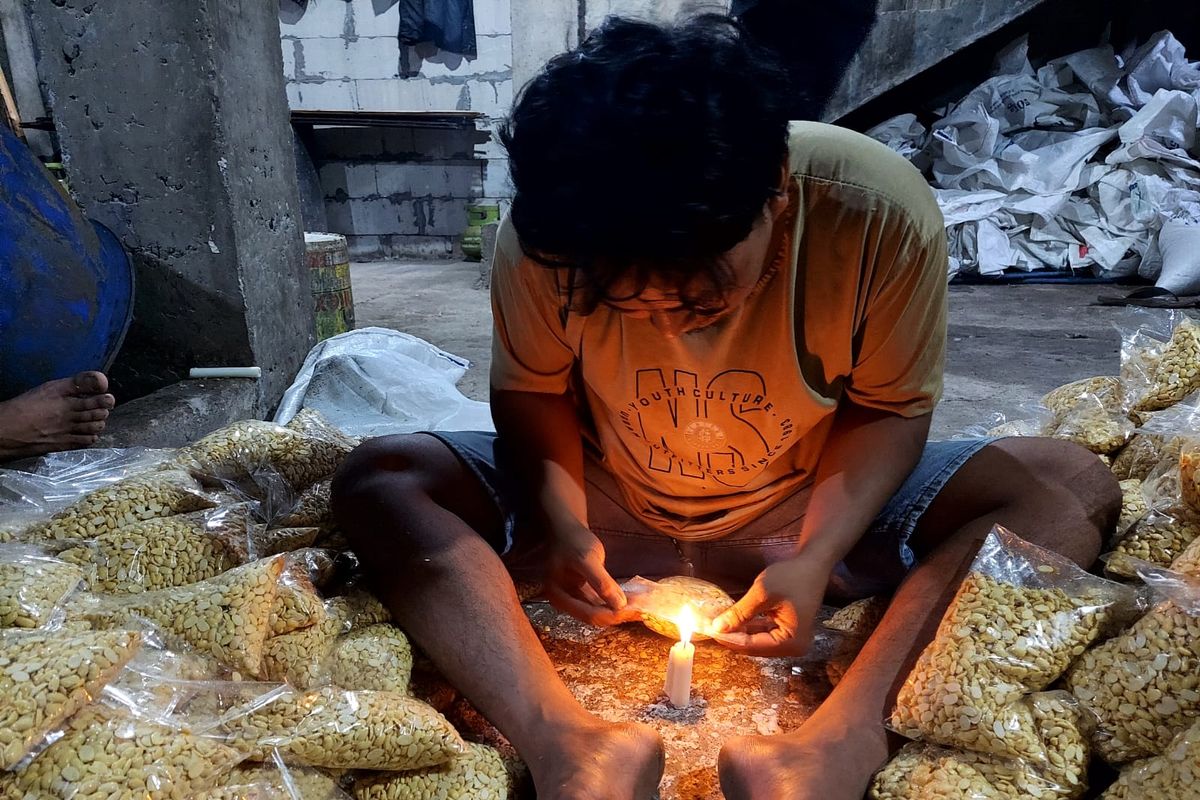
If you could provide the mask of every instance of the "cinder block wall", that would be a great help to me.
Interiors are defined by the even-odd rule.
[[[481,199],[503,202],[510,196],[507,161],[493,134],[499,120],[508,110],[513,98],[511,0],[474,0],[478,56],[470,59],[425,45],[401,48],[398,40],[399,0],[311,0],[303,7],[289,1],[280,8],[281,40],[289,104],[293,110],[380,111],[476,111],[485,115],[472,131],[419,128],[316,128],[303,137],[318,170],[331,232],[347,234],[355,259],[451,255],[466,224],[466,203]]]

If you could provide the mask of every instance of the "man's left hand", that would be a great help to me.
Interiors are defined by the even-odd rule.
[[[712,627],[714,639],[733,650],[749,655],[776,657],[804,655],[811,643],[813,622],[823,598],[830,570],[811,559],[798,557],[770,565],[760,573],[748,591],[737,603],[714,620]]]

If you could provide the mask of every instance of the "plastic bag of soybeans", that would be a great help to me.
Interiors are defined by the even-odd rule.
[[[1200,388],[1200,326],[1195,319],[1178,312],[1164,312],[1151,314],[1135,314],[1135,326],[1122,329],[1121,378],[1127,390],[1130,408],[1136,412],[1156,411],[1170,407]]]
[[[223,666],[257,678],[262,666],[264,646],[270,632],[270,620],[284,559],[274,556],[239,567],[211,579],[179,587],[125,596],[107,596],[89,595],[67,605],[68,618],[78,618],[97,628],[121,627],[137,620],[146,620],[160,630],[169,642],[178,642],[214,659]]]
[[[70,594],[83,585],[85,574],[79,567],[52,556],[41,548],[19,544],[2,544],[0,548],[0,629],[12,628],[31,629],[51,624],[63,616],[63,603]]]
[[[220,786],[198,796],[194,800],[348,800],[349,796],[341,787],[338,779],[328,772],[316,768],[285,765],[276,752],[269,763],[256,763],[246,762],[237,766],[224,777]]]
[[[1085,394],[1077,399],[1062,413],[1056,416],[1054,427],[1048,432],[1051,437],[1076,443],[1099,455],[1112,454],[1124,447],[1136,428],[1120,407],[1113,408],[1096,394]]]
[[[0,797],[47,800],[184,800],[211,789],[243,758],[243,754],[215,739],[196,735],[183,726],[175,726],[124,715],[116,709],[94,704],[76,715],[65,726],[57,740],[21,770],[0,775]]]
[[[7,631],[0,634],[0,769],[12,769],[37,750],[63,721],[92,701],[136,653],[141,645],[140,634],[131,631],[79,632],[48,630],[44,631]]]
[[[888,725],[902,736],[939,745],[1042,763],[1046,755],[1032,726],[1030,709],[1020,702],[1029,693],[1042,691],[1059,678],[1083,651],[1137,606],[1137,594],[1130,588],[1093,576],[1063,557],[1030,544],[997,525],[988,536],[941,621],[932,642],[924,649],[900,690]]]
[[[493,748],[482,744],[467,744],[465,752],[443,765],[400,773],[383,773],[363,774],[356,778],[352,790],[355,800],[424,800],[428,798],[443,798],[447,800],[507,800],[513,787],[513,781],[501,754]]]
[[[329,683],[330,656],[342,635],[354,629],[389,621],[391,616],[378,600],[368,593],[361,590],[325,601],[323,617],[312,626],[269,638],[264,646],[261,676],[268,680],[285,681],[302,690]]]
[[[1174,737],[1200,718],[1200,581],[1144,564],[1137,571],[1146,580],[1158,602],[1125,632],[1086,651],[1066,676],[1065,685],[1099,720],[1092,746],[1110,764],[1122,764],[1135,759],[1161,754]]]
[[[1123,768],[1116,782],[1100,796],[1100,800],[1190,800],[1200,795],[1200,722],[1176,736],[1161,755],[1134,762]]]
[[[1013,759],[919,743],[907,744],[873,779],[869,795],[872,800],[916,800],[949,798],[971,800],[1008,800],[1012,798],[1035,798],[1039,800],[1074,800],[1087,790],[1087,772],[1090,753],[1088,742],[1090,719],[1075,700],[1063,691],[1034,694],[1022,701],[1031,705],[1034,724],[1048,758],[1039,765],[1022,759]]]
[[[230,720],[226,725],[229,743],[255,761],[268,760],[274,748],[287,763],[336,769],[408,770],[445,764],[465,751],[465,744],[453,726],[433,708],[418,700],[399,693],[379,691],[347,692],[331,687],[305,692],[289,690],[276,699]]]
[[[331,475],[357,443],[328,424],[315,412],[310,412],[284,426],[259,420],[242,420],[209,434],[193,444],[179,450],[171,463],[194,474],[221,481],[248,481],[256,470],[269,469],[283,477],[292,489],[302,490]]]
[[[18,535],[21,540],[33,543],[60,540],[90,539],[135,522],[216,507],[217,503],[192,476],[179,470],[166,470],[138,475],[103,487],[84,496],[47,520],[28,527]]]

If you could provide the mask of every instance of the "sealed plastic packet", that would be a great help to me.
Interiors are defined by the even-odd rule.
[[[1140,429],[1130,440],[1128,444],[1117,453],[1112,464],[1112,472],[1120,479],[1145,480],[1162,461],[1177,460],[1186,438],[1176,435],[1158,434]]]
[[[347,690],[378,690],[409,694],[413,662],[412,648],[405,634],[398,628],[388,623],[378,623],[352,630],[341,637],[335,644],[329,658],[328,671],[333,684]]]
[[[1134,762],[1123,768],[1116,782],[1100,796],[1100,800],[1191,800],[1200,795],[1200,721],[1175,737],[1162,754]]]
[[[301,690],[329,683],[329,659],[341,635],[354,629],[389,621],[391,615],[375,598],[366,592],[356,591],[344,596],[333,598],[325,602],[323,619],[312,626],[269,638],[264,645],[261,676],[269,680],[286,681]]]
[[[1034,708],[1033,723],[1047,756],[1045,763],[1037,764],[1021,759],[1007,758],[919,743],[909,743],[874,776],[868,796],[873,800],[922,800],[926,798],[947,798],[975,800],[1009,800],[1013,798],[1034,798],[1038,800],[1075,800],[1087,790],[1089,719],[1076,702],[1064,692],[1049,692],[1032,695],[1024,701]]]
[[[92,569],[89,585],[92,591],[109,594],[131,594],[181,586],[212,578],[243,563],[238,542],[246,538],[248,528],[254,524],[248,509],[242,506],[234,506],[135,522],[104,533],[76,547],[60,551],[59,558]]]
[[[675,621],[685,608],[691,608],[698,626],[692,637],[694,641],[709,638],[705,632],[709,623],[732,605],[734,601],[723,589],[709,582],[687,576],[674,576],[655,581],[637,576],[622,584],[630,608],[639,611],[646,627],[666,637],[678,640],[679,634]]]
[[[959,437],[980,438],[1031,437],[1047,436],[1054,430],[1056,421],[1055,414],[1048,408],[1039,404],[1024,404],[1010,413],[996,412],[988,415],[982,423],[968,427]]]
[[[90,539],[130,523],[215,507],[216,503],[189,474],[168,470],[143,474],[114,483],[92,492],[64,509],[45,522],[37,523],[23,531],[20,538],[31,543],[68,539]]]
[[[805,658],[815,657],[824,664],[825,675],[832,687],[839,683],[886,612],[890,601],[888,597],[874,596],[856,601],[836,611],[820,623],[827,631],[839,633],[841,638],[822,647],[823,639],[819,634],[814,637],[813,644]]]
[[[118,627],[138,618],[148,620],[166,635],[212,657],[225,666],[250,676],[258,676],[262,665],[264,646],[270,631],[270,618],[284,561],[282,557],[273,557],[239,567],[211,579],[184,586],[127,596],[90,597],[71,607],[67,612],[81,617],[96,627]]]
[[[126,800],[190,798],[215,786],[227,772],[244,758],[239,752],[215,739],[196,735],[181,727],[124,715],[113,709],[97,704],[82,711],[66,723],[62,736],[19,772],[5,774],[0,780],[0,796],[46,800]]]
[[[360,775],[355,781],[352,791],[355,800],[419,800],[423,798],[458,798],[476,800],[507,800],[514,784],[501,754],[493,748],[480,744],[467,744],[465,752],[443,765],[399,773],[377,773]]]
[[[1135,524],[1150,513],[1150,505],[1144,493],[1142,480],[1136,479],[1127,479],[1118,481],[1122,494],[1122,506],[1116,530],[1116,536],[1121,537]]]
[[[64,600],[84,582],[85,574],[79,567],[55,558],[38,548],[19,544],[0,545],[0,628],[36,628],[49,624],[61,615]]]
[[[311,580],[309,559],[304,555],[309,551],[296,551],[301,555],[291,554],[285,558],[285,565],[280,577],[270,617],[270,636],[279,636],[320,623],[325,617],[324,601]]]
[[[1066,676],[1065,685],[1098,719],[1093,747],[1108,763],[1117,764],[1162,753],[1173,737],[1200,718],[1200,581],[1146,566],[1139,571],[1160,599],[1152,609],[1123,633],[1086,651]]]
[[[316,768],[285,765],[279,754],[274,754],[271,761],[263,763],[244,762],[233,769],[224,777],[220,786],[199,796],[194,800],[348,800],[349,795],[343,791],[337,778],[325,771]]]
[[[1073,382],[1057,388],[1043,397],[1041,403],[1054,415],[1053,424],[1047,431],[1048,435],[1077,443],[1100,455],[1111,454],[1123,447],[1134,431],[1134,426],[1127,418],[1125,406],[1125,392],[1120,378],[1113,376],[1101,376]]]
[[[330,687],[308,692],[290,691],[272,702],[231,720],[227,725],[230,743],[254,761],[269,758],[272,749],[277,749],[287,763],[330,768],[393,770],[408,770],[445,764],[465,751],[465,745],[458,733],[442,715],[419,700],[394,692],[347,692]]]
[[[1137,412],[1154,411],[1170,407],[1200,388],[1200,324],[1189,317],[1181,315],[1171,315],[1174,326],[1167,341],[1162,341],[1162,332],[1150,331],[1144,328],[1123,337],[1122,354],[1122,378],[1130,390],[1132,409]]]
[[[0,633],[0,768],[12,769],[39,747],[62,722],[94,699],[108,682],[112,681],[142,645],[139,633],[128,631],[70,633],[59,630],[44,631],[9,631]]]
[[[273,525],[279,527],[327,527],[333,523],[330,501],[331,493],[331,481],[327,479],[315,483],[300,493],[290,510],[273,521]]]
[[[1029,544],[997,525],[989,535],[939,625],[934,639],[921,655],[900,690],[888,725],[897,733],[926,742],[1041,763],[1047,757],[1031,726],[1031,710],[1020,701],[1028,694],[1048,688],[1121,615],[1135,605],[1135,593],[1131,589],[1088,574],[1063,557]]]
[[[355,445],[354,441],[320,419],[314,411],[302,419],[294,420],[295,428],[258,420],[243,420],[209,434],[193,444],[181,449],[173,460],[175,464],[196,474],[220,480],[245,480],[256,470],[267,466],[279,473],[294,489],[301,490],[332,474]]]

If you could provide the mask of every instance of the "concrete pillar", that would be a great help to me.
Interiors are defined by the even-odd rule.
[[[86,214],[113,228],[135,257],[138,283],[134,322],[111,376],[125,398],[147,393],[180,378],[193,366],[257,365],[264,369],[257,400],[260,413],[274,407],[313,342],[313,319],[308,277],[304,265],[300,205],[284,82],[277,4],[256,0],[166,0],[132,4],[123,0],[27,0],[41,76],[73,188]]]

